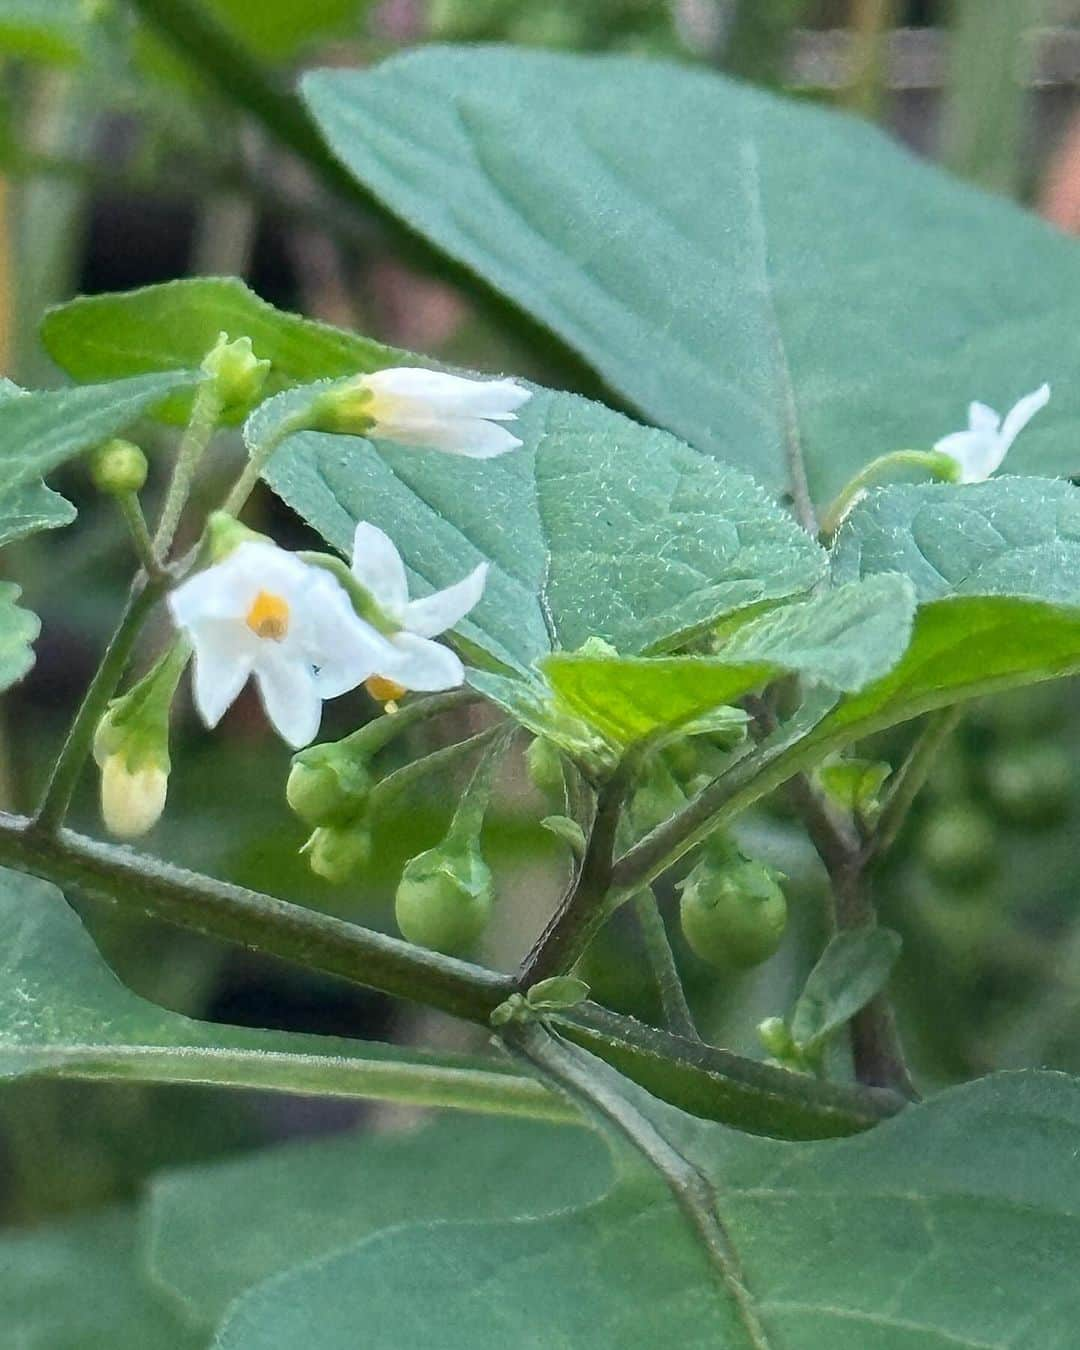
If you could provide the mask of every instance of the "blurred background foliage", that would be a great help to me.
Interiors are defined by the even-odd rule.
[[[311,63],[363,65],[426,41],[500,41],[581,51],[615,51],[696,63],[876,119],[913,147],[981,185],[1028,202],[1065,229],[1080,228],[1079,2],[1050,0],[305,0],[0,0],[0,369],[25,385],[59,381],[36,340],[41,311],[64,298],[199,274],[239,274],[269,301],[470,367],[510,371],[595,394],[595,382],[558,343],[430,254],[373,207],[327,190],[328,171],[289,152],[288,91],[296,71]],[[1080,926],[1073,845],[1080,816],[1080,709],[1069,687],[1023,692],[974,709],[945,753],[882,878],[882,917],[905,938],[897,998],[919,1078],[927,1086],[1026,1062],[1080,1070]],[[130,1196],[155,1169],[363,1120],[378,1129],[403,1119],[401,1111],[198,1089],[29,1082],[0,1092],[0,1218],[18,1226]],[[161,856],[391,931],[393,889],[404,861],[443,833],[469,755],[450,756],[439,772],[415,774],[382,815],[368,871],[337,889],[313,877],[298,851],[305,833],[283,802],[289,755],[246,695],[212,737],[179,708],[169,809],[147,845]],[[119,607],[131,565],[126,539],[77,466],[60,486],[81,508],[76,528],[30,540],[4,559],[44,622],[35,669],[0,709],[0,801],[12,810],[30,807]],[[106,957],[133,989],[175,1009],[220,1021],[464,1047],[480,1033],[360,991],[79,902]],[[756,1022],[787,1010],[823,940],[823,878],[800,830],[778,802],[741,823],[743,847],[786,872],[792,922],[779,954],[754,971],[725,978],[709,970],[680,943],[671,890],[661,896],[703,1030],[720,1043],[757,1055]],[[510,969],[550,913],[567,867],[564,846],[537,823],[550,809],[516,757],[507,766],[484,842],[499,882],[498,915],[478,957]],[[598,998],[647,1018],[657,1003],[631,913],[621,913],[591,948],[582,971]],[[466,709],[393,752],[399,764],[478,731],[480,714]],[[323,739],[345,734],[377,711],[362,693],[329,706]],[[261,527],[298,546],[304,530],[266,496],[254,505]],[[245,86],[218,82],[213,43],[239,51],[252,78]],[[867,750],[897,765],[911,734],[902,728]],[[72,823],[97,832],[93,783],[87,780]],[[145,428],[146,447],[164,451],[163,432]],[[159,452],[150,492],[165,475]]]

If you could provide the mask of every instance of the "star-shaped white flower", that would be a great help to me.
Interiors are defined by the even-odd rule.
[[[496,457],[523,444],[504,424],[517,420],[517,410],[531,398],[531,392],[511,379],[474,379],[421,368],[399,367],[367,374],[329,391],[322,401],[324,413],[332,424],[328,429],[359,430],[368,437],[480,459]]]
[[[481,598],[489,565],[482,563],[456,584],[417,600],[410,600],[405,567],[395,544],[383,531],[368,522],[360,522],[355,530],[352,571],[358,582],[370,593],[387,618],[400,629],[389,638],[394,657],[378,668],[376,674],[406,690],[434,691],[458,687],[464,680],[464,667],[453,650],[431,639],[453,627]]]
[[[221,562],[185,580],[168,598],[175,623],[189,635],[195,654],[193,689],[196,708],[209,728],[216,725],[253,674],[268,718],[283,738],[296,749],[310,743],[319,729],[322,700],[343,694],[397,658],[391,643],[357,615],[344,588],[333,576],[266,541],[245,541]]]
[[[1002,419],[996,411],[977,401],[970,404],[968,429],[948,435],[937,441],[933,449],[951,456],[960,467],[960,481],[966,483],[982,481],[988,478],[999,468],[1015,438],[1037,412],[1046,405],[1050,396],[1050,386],[1044,383],[1040,388],[1020,399]]]

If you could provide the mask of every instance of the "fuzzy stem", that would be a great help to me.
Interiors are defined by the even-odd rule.
[[[181,515],[189,497],[196,472],[221,417],[222,404],[215,379],[206,378],[199,384],[194,397],[190,419],[179,444],[172,475],[154,538],[154,549],[157,556],[164,558],[171,547]]]

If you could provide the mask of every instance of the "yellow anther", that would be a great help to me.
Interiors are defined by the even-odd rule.
[[[278,641],[282,640],[288,632],[290,612],[288,603],[281,597],[271,592],[260,590],[256,596],[246,616],[246,624],[258,637]]]
[[[375,699],[386,704],[394,703],[405,695],[407,688],[390,679],[377,675],[369,678],[365,681],[365,687],[370,695]]]

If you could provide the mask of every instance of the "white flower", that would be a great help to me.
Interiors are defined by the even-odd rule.
[[[1037,412],[1046,405],[1050,396],[1050,386],[1044,383],[1040,388],[1020,399],[1002,419],[994,410],[979,402],[970,403],[968,429],[945,436],[935,444],[934,449],[950,456],[960,466],[960,481],[964,483],[982,481],[990,477],[1000,466],[1017,435]]]
[[[510,379],[478,380],[420,368],[389,368],[361,377],[356,387],[364,397],[363,412],[372,422],[365,434],[410,446],[432,449],[479,459],[498,456],[523,444],[502,424],[517,420],[516,410],[531,398],[531,392]]]
[[[363,521],[356,526],[352,567],[355,578],[370,593],[388,619],[401,627],[389,640],[395,656],[377,669],[377,675],[405,690],[435,691],[457,687],[464,681],[464,667],[454,651],[430,639],[453,627],[481,598],[489,565],[482,563],[460,582],[417,600],[409,600],[406,573],[399,551],[385,532]]]
[[[174,621],[190,635],[195,655],[193,690],[196,707],[207,725],[213,728],[253,674],[267,716],[286,742],[298,748],[312,741],[319,728],[322,700],[343,694],[392,661],[397,654],[388,641],[357,616],[343,586],[325,570],[307,563],[267,541],[248,541],[239,545],[221,562],[186,580],[168,598]]]
[[[123,752],[107,755],[101,767],[100,799],[103,820],[109,832],[117,838],[137,838],[148,832],[157,822],[163,813],[167,796],[168,774],[159,764],[151,763],[132,771],[127,764],[127,756]]]

